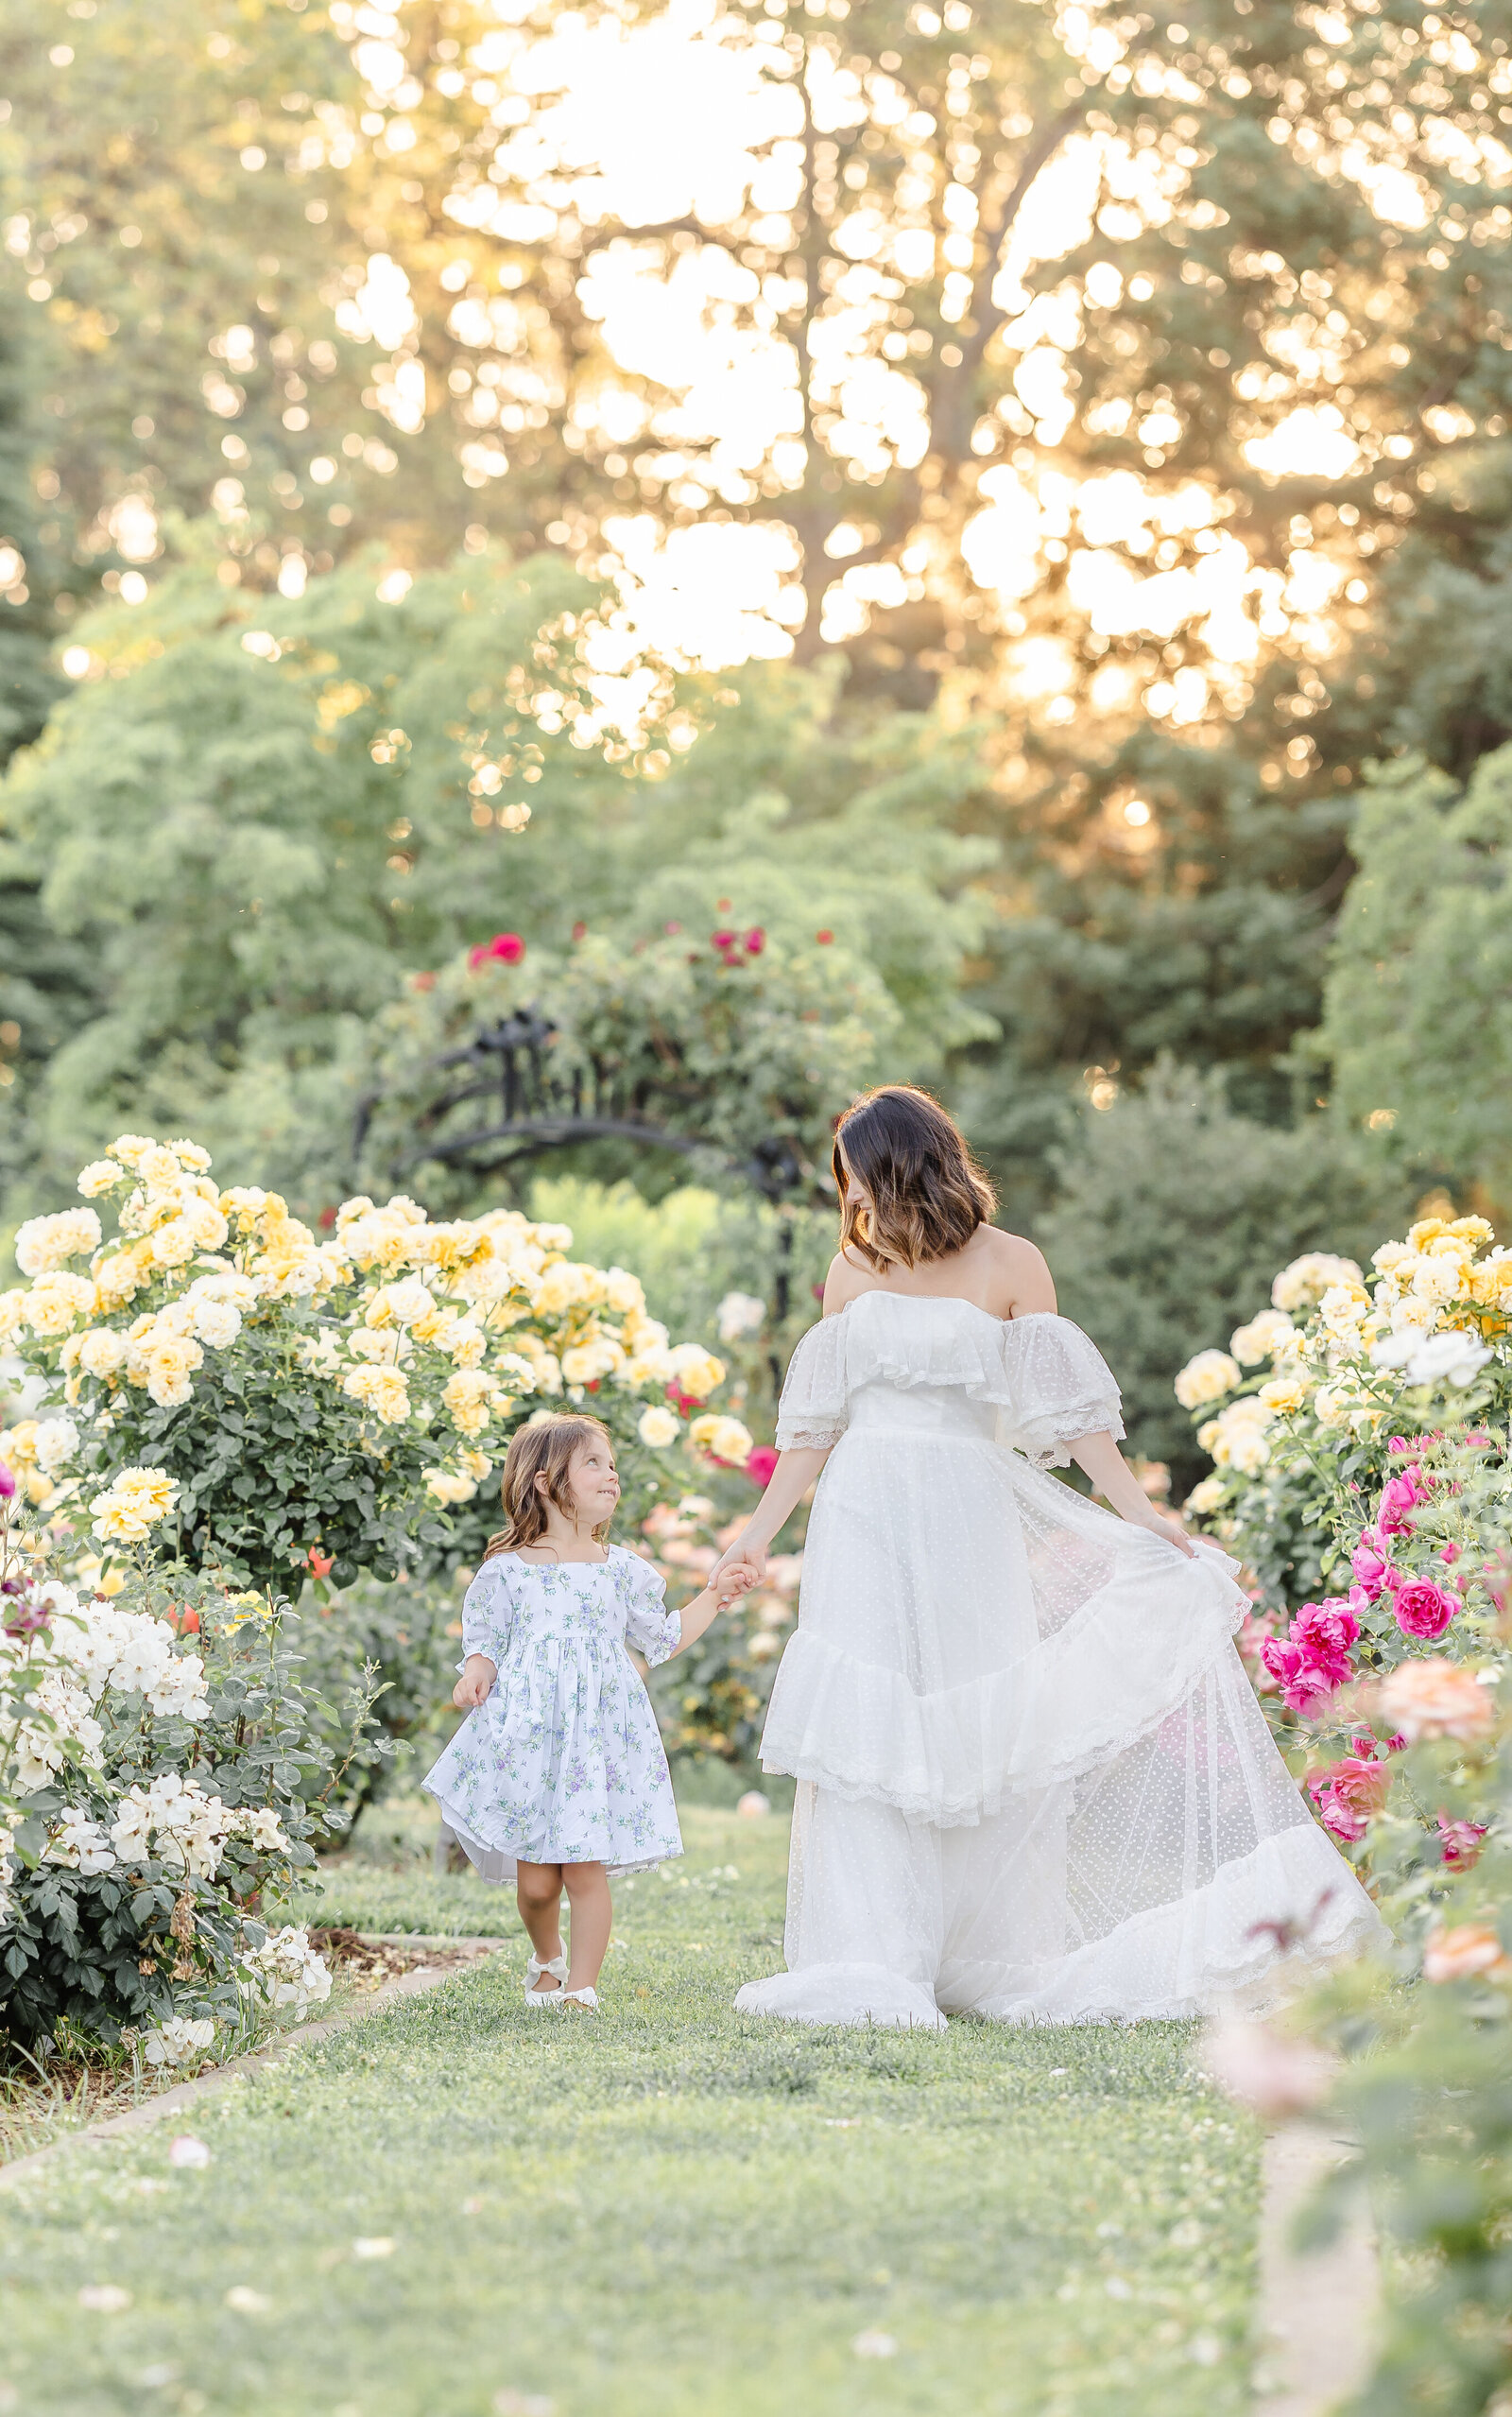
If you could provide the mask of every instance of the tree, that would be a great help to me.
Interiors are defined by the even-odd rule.
[[[1507,867],[1512,855],[1512,745],[1482,757],[1464,787],[1418,757],[1379,768],[1362,799],[1353,844],[1361,866],[1344,906],[1330,963],[1318,1047],[1332,1070],[1335,1107],[1342,1128],[1381,1132],[1419,1183],[1435,1175],[1503,1217],[1512,1203],[1512,928],[1507,910]]]
[[[403,982],[507,926],[532,950],[566,948],[577,924],[628,947],[680,921],[703,941],[727,912],[802,938],[832,929],[840,957],[869,965],[905,1064],[936,1071],[948,1047],[982,1028],[954,997],[981,911],[965,890],[985,852],[940,828],[978,773],[970,739],[907,717],[850,737],[828,728],[829,684],[809,673],[754,669],[737,688],[644,667],[626,678],[593,667],[616,636],[588,583],[549,555],[518,571],[490,557],[376,594],[371,563],[316,579],[301,600],[228,595],[209,564],[185,566],[141,606],[104,609],[78,631],[89,672],[0,792],[5,825],[40,869],[45,917],[33,962],[64,940],[86,950],[95,989],[31,1091],[34,1183],[53,1191],[124,1125],[195,1131],[253,1181],[275,1182],[315,1211],[340,1196],[369,1027]]]
[[[1074,1143],[1057,1157],[1057,1198],[1033,1229],[1052,1266],[1062,1312],[1083,1326],[1104,1351],[1123,1390],[1125,1420],[1135,1448],[1174,1467],[1178,1496],[1207,1467],[1172,1389],[1177,1373],[1196,1351],[1226,1341],[1231,1330],[1268,1303],[1276,1272],[1304,1251],[1319,1249],[1366,1261],[1374,1246],[1396,1231],[1411,1197],[1409,1185],[1385,1153],[1340,1134],[1321,1116],[1284,1132],[1230,1113],[1220,1075],[1198,1076],[1166,1062],[1137,1089],[1104,1109],[1087,1108]]]

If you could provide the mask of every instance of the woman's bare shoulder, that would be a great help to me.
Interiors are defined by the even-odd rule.
[[[1028,1238],[993,1227],[980,1227],[976,1239],[990,1273],[996,1314],[1005,1317],[1057,1310],[1054,1281],[1042,1252]]]
[[[827,1317],[845,1307],[850,1301],[876,1284],[875,1272],[859,1257],[849,1255],[843,1249],[833,1256],[824,1285],[822,1314]]]

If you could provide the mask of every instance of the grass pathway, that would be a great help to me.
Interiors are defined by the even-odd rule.
[[[511,1957],[343,2032],[208,2098],[193,2123],[213,2162],[199,2171],[169,2166],[170,2123],[105,2146],[73,2147],[0,2197],[0,2408],[18,2417],[1213,2417],[1246,2407],[1259,2139],[1192,2074],[1188,2028],[1017,2031],[957,2021],[945,2036],[796,2029],[734,2018],[729,2005],[740,1978],[774,1966],[787,1825],[693,1808],[683,1819],[690,1853],[673,1879],[623,1884],[600,2019],[530,2013]],[[322,1919],[421,1930],[514,1929],[500,1893],[425,1873],[401,1818],[392,1853],[333,1873]],[[79,2303],[102,2285],[131,2296],[112,2312]]]

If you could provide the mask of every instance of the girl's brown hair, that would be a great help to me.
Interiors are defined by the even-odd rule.
[[[588,1435],[597,1435],[613,1447],[608,1428],[596,1419],[585,1415],[566,1414],[520,1428],[510,1442],[502,1476],[501,1493],[507,1525],[490,1538],[484,1560],[539,1542],[547,1525],[545,1499],[536,1482],[538,1476],[545,1478],[544,1496],[567,1516],[573,1515],[567,1481],[572,1459]],[[595,1541],[604,1542],[610,1523],[608,1518],[592,1530]]]
[[[863,1095],[840,1119],[833,1153],[833,1166],[842,1210],[840,1249],[853,1248],[874,1269],[934,1261],[964,1247],[996,1208],[996,1195],[953,1119],[930,1096],[912,1086],[894,1084]],[[868,1195],[865,1201],[847,1194],[847,1169]]]

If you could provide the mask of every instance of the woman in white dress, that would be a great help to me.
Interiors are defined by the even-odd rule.
[[[995,1200],[950,1117],[921,1092],[891,1086],[861,1099],[841,1123],[833,1155],[843,1222],[819,1321],[797,1347],[782,1395],[777,1469],[755,1514],[724,1558],[761,1580],[767,1546],[814,1483],[799,1619],[775,1683],[762,1747],[764,1768],[798,1778],[783,1973],[741,1990],[736,2009],[804,2021],[941,2026],[949,2012],[1054,2022],[1184,2016],[1263,1980],[1287,1943],[1323,1961],[1382,1940],[1381,1917],[1290,1780],[1231,1641],[1247,1607],[1230,1559],[1157,1512],[1122,1459],[1119,1389],[1093,1344],[1057,1313],[1049,1269],[1034,1246],[988,1224]],[[1077,1462],[1110,1511],[1045,1473]]]

